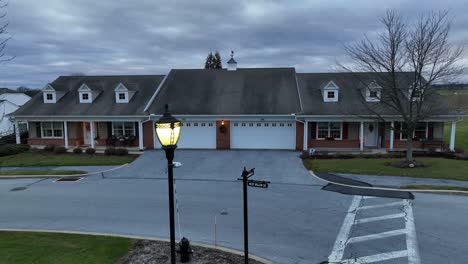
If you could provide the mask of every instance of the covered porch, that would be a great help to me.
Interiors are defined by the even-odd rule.
[[[34,146],[43,146],[48,145],[63,146],[68,149],[78,147],[84,148],[89,147],[97,149],[104,149],[108,147],[122,147],[131,150],[142,150],[150,148],[154,148],[153,131],[152,133],[153,121],[131,120],[108,121],[106,120],[81,120],[51,121],[42,120],[40,121],[28,121],[29,129],[29,133],[28,144]]]
[[[364,121],[350,120],[334,121],[314,120],[304,120],[304,133],[303,150],[314,149],[320,151],[361,152],[365,152],[378,153],[390,151],[402,151],[406,149],[407,141],[409,136],[405,129],[405,124],[399,121],[385,122],[378,122],[371,120]],[[455,151],[455,141],[456,121],[450,121],[451,125],[450,142],[447,147],[443,140],[444,128],[444,121],[426,121],[419,124],[412,136],[413,142],[413,148],[416,150],[430,150],[441,151],[447,148],[451,151]]]

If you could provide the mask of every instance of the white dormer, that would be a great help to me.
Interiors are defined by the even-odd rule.
[[[379,102],[381,97],[381,93],[382,87],[379,85],[374,81],[371,83],[370,83],[365,92],[366,100],[368,102]]]
[[[82,84],[78,90],[79,94],[79,102],[82,103],[92,103],[93,99],[93,95],[92,91],[86,84]]]
[[[57,93],[55,89],[50,85],[52,84],[47,84],[42,90],[43,95],[43,99],[44,103],[56,103],[57,101]]]
[[[332,81],[330,81],[322,90],[323,94],[323,98],[324,102],[338,102],[339,94],[339,87]]]
[[[408,99],[409,99],[413,101],[419,101],[423,99],[424,89],[421,87],[414,88],[416,84],[413,83],[409,88],[408,91]]]
[[[115,95],[116,103],[128,103],[131,99],[133,96],[135,92],[128,89],[121,83],[119,83],[115,89]]]

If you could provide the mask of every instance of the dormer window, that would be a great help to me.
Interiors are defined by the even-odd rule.
[[[323,93],[323,98],[324,102],[338,102],[339,94],[339,87],[332,81],[331,81],[322,89]]]
[[[365,92],[366,101],[369,102],[379,102],[381,97],[381,93],[382,87],[380,86],[374,81],[375,82],[370,83]]]
[[[89,86],[85,84],[82,84],[78,90],[79,94],[79,102],[82,103],[92,103],[94,98],[98,95],[98,93],[89,88]]]
[[[131,90],[129,90],[126,86],[121,83],[119,83],[115,89],[115,95],[116,103],[128,103],[131,99],[135,91]]]
[[[44,103],[56,103],[57,101],[57,93],[55,89],[49,84],[42,89],[43,95],[43,99]]]

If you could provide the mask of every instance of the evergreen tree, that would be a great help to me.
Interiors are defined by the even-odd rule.
[[[205,69],[212,69],[213,67],[214,59],[214,57],[211,51],[207,56],[206,58],[205,65]]]
[[[220,54],[217,50],[214,55],[213,66],[214,69],[222,69],[222,62]]]

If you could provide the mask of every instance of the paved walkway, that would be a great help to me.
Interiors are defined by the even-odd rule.
[[[399,188],[405,185],[425,185],[448,186],[459,186],[468,187],[468,181],[446,180],[441,179],[421,178],[408,177],[390,176],[377,176],[367,175],[345,174],[337,174],[335,175],[348,178],[359,181],[363,181],[370,184],[374,186],[388,187]]]

